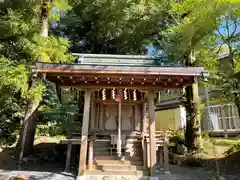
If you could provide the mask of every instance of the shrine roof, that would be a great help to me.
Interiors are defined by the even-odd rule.
[[[77,57],[77,64],[106,65],[126,66],[154,66],[161,67],[159,66],[166,67],[175,67],[184,66],[178,61],[170,61],[170,60],[163,57],[152,56],[140,55],[122,55],[102,54],[86,54],[72,53],[72,55]]]
[[[36,63],[37,71],[39,72],[60,73],[74,73],[74,74],[78,73],[83,74],[87,73],[92,74],[116,74],[137,75],[171,75],[176,76],[180,75],[187,76],[201,76],[204,74],[202,73],[207,73],[204,69],[203,67],[166,67],[146,66],[148,67],[142,66],[131,66],[109,65],[100,65],[78,64],[54,64],[40,63]]]
[[[120,86],[131,87],[152,87],[160,89],[167,87],[176,88],[174,87],[180,88],[188,84],[193,83],[195,77],[201,78],[208,74],[203,67],[187,67],[179,66],[176,62],[175,66],[169,64],[163,67],[164,63],[160,64],[154,63],[158,60],[156,58],[144,56],[112,55],[83,54],[78,54],[79,62],[74,64],[57,64],[37,63],[34,71],[42,73],[46,73],[46,78],[50,81],[57,83],[61,85],[91,86],[112,87]]]

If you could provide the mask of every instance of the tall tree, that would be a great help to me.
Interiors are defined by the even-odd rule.
[[[0,17],[1,21],[0,25],[1,29],[0,34],[0,53],[1,59],[0,66],[1,64],[0,79],[4,79],[0,84],[0,88],[4,88],[9,87],[17,90],[26,101],[26,111],[22,121],[22,128],[19,140],[18,147],[21,151],[20,157],[32,151],[35,131],[37,107],[42,97],[42,93],[44,89],[43,83],[36,78],[32,78],[32,74],[31,69],[33,68],[36,61],[53,62],[64,62],[73,60],[66,52],[69,44],[67,40],[61,37],[57,38],[53,36],[48,36],[48,28],[49,18],[52,10],[52,6],[60,5],[64,5],[64,1],[38,1],[18,0],[2,1],[1,3],[0,12]]]
[[[72,3],[72,9],[61,18],[57,28],[53,29],[55,33],[69,37],[72,41],[72,45],[70,49],[72,52],[85,53],[121,54],[145,54],[144,47],[149,44],[153,37],[159,33],[159,27],[165,25],[163,21],[164,20],[164,16],[161,10],[160,2],[143,0],[138,1],[132,0],[127,1],[115,0],[104,0],[100,1],[96,0],[74,0]]]
[[[221,94],[223,99],[236,104],[239,115],[240,113],[240,95],[239,86],[237,80],[232,78],[233,74],[237,71],[239,71],[240,63],[240,27],[239,29],[240,23],[240,18],[239,9],[235,8],[230,8],[226,11],[225,15],[220,18],[221,22],[218,30],[212,35],[215,39],[217,49],[214,53],[219,54],[219,58],[218,71],[215,85],[221,90]]]
[[[204,0],[186,0],[182,1],[169,1],[168,6],[169,10],[168,11],[174,21],[166,30],[161,33],[161,39],[158,41],[163,50],[172,58],[176,60],[180,60],[187,66],[196,66],[197,60],[199,56],[198,48],[202,44],[201,42],[211,33],[216,29],[219,23],[218,18],[225,13],[226,9],[230,6],[228,2],[217,0],[212,1]],[[185,88],[185,104],[187,115],[187,122],[185,135],[185,139],[190,151],[199,148],[199,141],[198,141],[200,126],[198,108],[198,86],[195,82],[194,84]]]

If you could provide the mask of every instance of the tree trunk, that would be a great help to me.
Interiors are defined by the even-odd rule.
[[[32,102],[28,101],[24,118],[21,124],[22,128],[21,126],[20,134],[16,148],[17,151],[19,155],[18,156],[18,162],[21,163],[24,156],[25,156],[32,153],[33,152],[34,140],[36,126],[36,122],[38,117],[38,104],[33,104]],[[32,79],[30,84],[30,88],[32,88],[36,87],[36,78],[35,78],[33,79]]]
[[[193,84],[186,87],[186,100],[185,104],[186,112],[186,122],[185,141],[189,152],[199,149],[200,145],[199,136],[200,138],[200,123],[199,104],[199,99],[198,84],[196,80],[194,78],[194,82]],[[189,53],[185,65],[187,66],[194,67],[194,65],[192,55],[193,54]]]
[[[234,102],[237,108],[238,114],[239,116],[240,114],[240,95],[238,91],[239,89],[238,85],[238,81],[234,79],[233,86],[233,90],[237,92],[234,92]]]
[[[19,138],[18,143],[16,149],[18,153],[18,163],[21,164],[24,156],[25,156],[32,153],[34,148],[34,140],[36,127],[36,123],[39,115],[38,108],[39,104],[33,104],[35,103],[29,101],[27,104],[26,111],[24,119],[21,124],[22,128],[21,129]],[[48,12],[49,8],[47,2],[43,2],[41,10],[40,23],[41,24],[40,35],[44,37],[48,37]],[[32,79],[30,79],[31,83],[30,88],[34,88],[36,85],[36,78]]]
[[[37,108],[36,105],[28,105],[27,107],[27,111],[24,119],[20,133],[20,137],[19,137],[17,145],[17,149],[20,153],[18,159],[20,161],[21,161],[23,157],[32,153],[34,149],[33,149],[36,126],[36,124],[39,113]],[[24,147],[24,148],[22,147],[23,145]],[[28,119],[27,117],[28,115]]]
[[[200,147],[200,140],[199,142],[200,133],[199,135],[200,129],[199,114],[198,107],[198,103],[193,99],[196,99],[197,95],[198,92],[194,92],[196,88],[198,85],[197,83],[194,84],[186,87],[186,98],[187,98],[185,106],[186,110],[186,125],[185,138],[186,144],[190,152],[196,150]]]
[[[239,90],[238,81],[235,79],[233,79],[233,91],[235,91],[234,94],[234,102],[237,108],[238,114],[239,116],[240,114],[240,93],[237,91]],[[232,50],[230,47],[230,57],[229,55],[231,62],[232,68],[234,71],[236,67],[236,63],[234,57],[234,53],[233,55]]]

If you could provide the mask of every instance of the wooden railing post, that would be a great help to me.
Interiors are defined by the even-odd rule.
[[[164,152],[164,170],[166,174],[170,174],[169,167],[169,157],[168,146],[168,142],[166,141],[164,141],[164,148],[163,146]]]
[[[65,171],[68,172],[69,170],[70,163],[71,159],[72,143],[72,142],[69,141],[67,145],[67,153],[66,158]]]
[[[163,149],[162,145],[159,145],[158,148],[158,164],[161,171],[163,167]]]

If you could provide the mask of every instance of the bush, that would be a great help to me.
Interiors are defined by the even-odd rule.
[[[39,136],[52,136],[63,135],[67,135],[67,132],[72,129],[74,119],[79,117],[78,116],[79,107],[78,109],[78,103],[74,101],[70,101],[72,102],[68,102],[56,103],[54,106],[50,107],[50,104],[41,106],[41,118],[38,125],[37,124],[36,134]],[[53,101],[48,101],[51,102]]]
[[[180,139],[184,139],[184,129],[180,129],[172,131],[171,130],[170,137],[176,137]]]
[[[238,151],[240,151],[240,143],[236,143],[238,144],[234,144],[224,153],[228,155]]]
[[[47,124],[39,125],[37,127],[36,131],[36,135],[41,136],[53,136],[60,135],[64,134],[64,132],[62,128],[61,129],[61,125],[55,122],[48,122]]]

